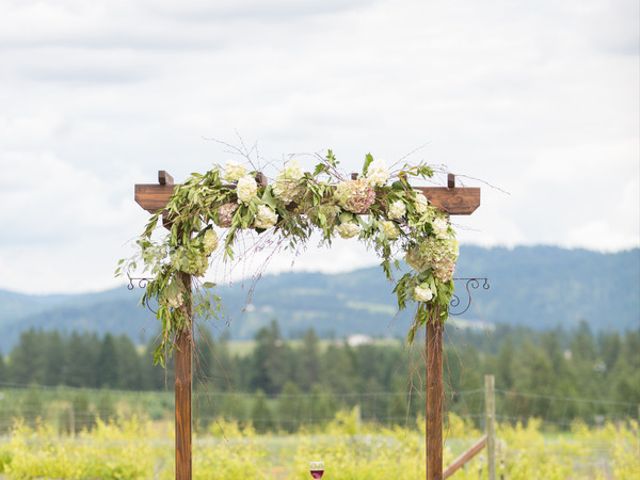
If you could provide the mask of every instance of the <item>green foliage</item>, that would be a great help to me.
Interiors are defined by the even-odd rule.
[[[122,275],[142,265],[151,277],[142,300],[143,305],[157,304],[156,316],[161,325],[161,336],[153,362],[162,364],[173,350],[176,335],[187,326],[192,311],[203,317],[215,317],[221,311],[219,298],[199,294],[190,302],[191,276],[200,277],[206,273],[210,257],[219,245],[214,225],[227,229],[222,246],[226,259],[234,259],[238,235],[244,230],[252,230],[258,234],[270,233],[285,241],[288,247],[295,249],[306,243],[315,229],[320,229],[324,243],[330,244],[336,233],[345,238],[357,237],[381,256],[383,269],[390,280],[393,251],[405,251],[409,263],[414,269],[396,288],[399,308],[404,308],[409,297],[421,303],[414,329],[423,324],[434,311],[440,316],[433,321],[446,321],[452,290],[451,278],[458,252],[454,234],[445,214],[428,205],[427,199],[411,187],[407,177],[430,177],[434,173],[426,164],[404,165],[391,183],[389,171],[382,162],[376,162],[371,154],[366,155],[361,179],[347,180],[337,170],[338,161],[330,149],[310,173],[302,171],[295,161],[291,161],[277,176],[274,184],[266,186],[256,183],[257,173],[236,164],[228,165],[224,172],[217,166],[203,174],[195,173],[175,189],[164,211],[153,214],[137,243],[139,251],[132,259],[119,261],[115,274]],[[153,238],[162,215],[170,220],[170,232],[158,241]],[[415,293],[419,287],[429,293],[420,297]]]

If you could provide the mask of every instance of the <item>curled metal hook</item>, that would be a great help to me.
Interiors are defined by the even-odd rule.
[[[127,275],[129,282],[127,285],[127,289],[131,291],[137,288],[145,289],[151,279],[150,277],[131,277],[128,273]],[[144,306],[148,309],[154,314],[158,313],[149,305],[149,300],[145,298],[144,302]]]
[[[454,281],[465,281],[466,300],[463,304],[461,297],[454,293],[450,302],[450,307],[449,314],[457,316],[466,313],[470,308],[472,301],[472,294],[471,290],[479,289],[481,286],[485,291],[491,288],[487,277],[459,277],[454,279]],[[462,309],[459,307],[463,305]]]
[[[131,277],[128,273],[127,275],[129,282],[127,286],[128,290],[132,290],[137,287],[140,288],[146,288],[151,278],[147,277]]]

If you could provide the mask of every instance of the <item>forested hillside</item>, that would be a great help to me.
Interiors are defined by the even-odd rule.
[[[457,276],[488,276],[492,289],[475,291],[472,308],[461,318],[479,324],[499,324],[527,326],[538,330],[561,326],[572,329],[583,319],[595,330],[623,330],[636,328],[640,323],[640,249],[608,254],[584,250],[570,250],[553,247],[483,248],[465,245],[461,252]],[[284,335],[291,337],[312,327],[322,337],[360,333],[389,337],[403,337],[409,324],[410,312],[396,316],[395,300],[391,292],[392,284],[386,281],[378,266],[335,275],[299,272],[265,276],[257,283],[253,297],[248,298],[251,282],[222,286],[218,289],[225,306],[225,318],[211,325],[217,334],[227,330],[232,338],[249,338],[276,317]],[[99,293],[78,295],[33,296],[0,291],[0,349],[5,352],[17,341],[20,332],[31,327],[64,331],[89,331],[99,333],[125,334],[136,343],[148,341],[157,330],[153,315],[137,306],[140,290],[131,292],[124,287]]]
[[[594,334],[585,323],[575,329],[538,332],[520,327],[499,327],[491,334],[447,328],[445,378],[449,390],[457,392],[481,391],[484,373],[495,374],[497,388],[504,393],[500,408],[502,415],[517,417],[539,416],[554,422],[568,422],[578,416],[592,423],[596,414],[606,414],[610,417],[636,415],[640,396],[640,329],[621,336],[617,333]],[[413,349],[399,341],[350,346],[342,341],[321,341],[312,329],[296,341],[285,341],[276,322],[258,331],[250,348],[240,351],[226,338],[213,339],[205,329],[197,337],[194,384],[205,400],[208,393],[233,395],[224,404],[204,402],[199,408],[216,410],[209,413],[240,418],[250,414],[255,394],[260,392],[279,399],[285,409],[290,408],[291,399],[304,394],[319,401],[314,407],[330,409],[321,416],[331,418],[336,409],[362,402],[363,414],[380,419],[400,418],[407,404],[406,394],[421,396],[424,364],[420,341]],[[151,364],[152,345],[139,352],[126,336],[63,335],[53,332],[27,331],[5,359],[0,358],[0,385],[22,387],[33,385],[82,387],[139,391],[171,389],[173,375],[171,361],[166,371]],[[468,397],[449,397],[450,409],[462,414],[481,409],[482,396]],[[412,402],[413,415],[421,410],[422,402]],[[564,402],[563,397],[589,399],[584,402]],[[263,413],[253,420],[265,419]]]

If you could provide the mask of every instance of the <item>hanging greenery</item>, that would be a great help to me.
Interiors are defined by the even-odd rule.
[[[374,160],[371,154],[366,155],[361,174],[354,178],[341,175],[334,153],[330,149],[311,172],[304,172],[295,159],[288,161],[272,183],[261,182],[261,174],[231,161],[223,169],[217,166],[204,173],[194,173],[182,184],[177,186],[166,208],[152,215],[137,243],[137,253],[133,258],[120,260],[116,274],[120,275],[137,269],[140,265],[150,277],[142,303],[157,303],[156,315],[162,326],[162,336],[153,361],[160,363],[172,351],[177,334],[188,326],[191,308],[194,315],[215,316],[220,312],[220,299],[209,291],[214,285],[207,282],[199,284],[191,302],[188,294],[190,278],[205,276],[213,253],[221,251],[226,259],[234,259],[239,234],[251,229],[261,235],[278,235],[288,248],[296,249],[309,240],[314,230],[320,230],[323,243],[329,244],[336,235],[345,238],[358,238],[382,258],[381,265],[387,277],[392,281],[392,267],[399,268],[398,257],[402,255],[411,269],[398,279],[394,288],[400,311],[412,300],[418,303],[414,321],[408,335],[409,341],[413,340],[416,330],[437,312],[436,321],[446,321],[454,286],[452,277],[458,254],[458,245],[446,214],[431,206],[425,196],[411,187],[410,178],[432,178],[433,170],[424,163],[403,165],[399,170],[391,173],[383,162]],[[154,234],[163,220],[170,223],[170,231],[158,240]]]

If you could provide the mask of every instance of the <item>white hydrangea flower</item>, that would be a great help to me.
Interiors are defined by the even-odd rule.
[[[273,188],[273,192],[276,197],[282,200],[285,205],[287,205],[294,201],[302,192],[299,180],[305,175],[296,159],[288,162],[284,170],[277,175]]]
[[[255,228],[266,229],[273,227],[277,222],[277,215],[275,211],[269,207],[265,205],[259,205],[257,213],[255,218],[254,223]]]
[[[232,161],[228,161],[225,166],[224,179],[230,182],[237,182],[241,178],[246,175],[247,171],[245,167],[239,163]]]
[[[401,219],[406,213],[406,207],[403,201],[397,200],[392,203],[389,207],[388,212],[389,218],[396,220]]]
[[[435,219],[432,223],[435,233],[438,238],[448,238],[449,234],[448,233],[448,229],[449,225],[447,219],[440,217]]]
[[[459,255],[459,249],[458,244],[455,238],[442,239],[430,237],[426,240],[414,245],[408,249],[405,259],[408,265],[418,272],[422,272],[428,269],[432,269],[434,276],[442,282],[446,282],[452,279],[456,261]]]
[[[387,167],[385,162],[381,160],[374,160],[369,166],[367,170],[366,178],[368,182],[371,186],[382,186],[386,183],[389,178],[389,171]]]
[[[292,180],[297,180],[301,179],[304,175],[299,163],[295,158],[286,163],[284,170],[277,176]]]
[[[427,211],[428,207],[428,200],[425,195],[421,193],[417,193],[416,195],[415,208],[418,214],[422,215],[423,214]]]
[[[336,227],[336,229],[340,236],[345,239],[352,238],[359,234],[361,230],[361,226],[354,222],[345,222],[347,223],[342,223]]]
[[[386,238],[390,240],[394,240],[398,238],[400,233],[399,229],[394,222],[390,221],[384,221],[381,223],[382,231]]]
[[[252,175],[246,175],[241,177],[238,181],[236,189],[237,194],[238,198],[238,203],[243,203],[247,204],[256,196],[258,187],[256,182]]]
[[[218,237],[215,231],[210,229],[205,232],[203,239],[203,244],[204,250],[206,255],[210,255],[214,251],[215,251],[218,245]]]
[[[414,292],[413,296],[415,301],[422,302],[429,302],[434,297],[434,293],[431,289],[427,283],[422,283],[414,288]]]

